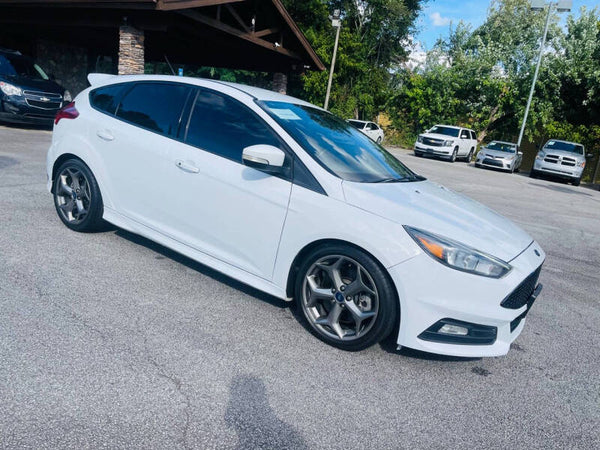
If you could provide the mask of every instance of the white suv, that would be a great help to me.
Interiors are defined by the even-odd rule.
[[[463,158],[466,162],[470,162],[477,146],[477,140],[475,132],[472,130],[455,126],[443,125],[436,125],[424,133],[419,135],[414,147],[415,156],[431,155],[445,158],[452,162],[459,158]]]

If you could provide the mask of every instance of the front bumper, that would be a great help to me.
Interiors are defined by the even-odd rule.
[[[484,167],[497,169],[502,170],[511,170],[515,160],[502,159],[496,158],[490,158],[486,157],[482,158],[478,157],[475,162],[475,167]]]
[[[438,156],[450,157],[454,149],[453,146],[444,147],[440,146],[432,146],[425,144],[416,142],[414,147],[414,151],[420,153]]]
[[[58,107],[41,108],[33,106],[27,103],[27,99],[23,96],[15,97],[2,96],[0,99],[0,121],[15,123],[49,125],[53,122],[54,118],[62,105],[62,101]]]
[[[569,166],[557,163],[552,163],[536,158],[534,164],[533,169],[538,172],[556,176],[559,177],[572,179],[576,179],[580,178],[583,172],[584,168],[577,165],[575,166]]]
[[[401,307],[401,318],[397,345],[432,353],[465,357],[480,357],[499,356],[507,353],[511,344],[521,332],[525,324],[524,314],[530,310],[528,304],[512,309],[501,306],[502,302],[537,270],[541,267],[545,257],[544,251],[534,242],[510,263],[513,269],[506,276],[500,279],[489,278],[458,271],[444,266],[426,254],[422,254],[389,269],[398,291]],[[484,344],[453,343],[424,339],[424,332],[445,318],[482,327],[496,327],[496,336],[492,343]]]

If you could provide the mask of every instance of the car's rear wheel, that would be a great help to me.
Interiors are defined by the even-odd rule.
[[[326,343],[345,350],[355,351],[364,349],[385,339],[392,331],[399,313],[399,304],[395,288],[382,267],[369,255],[362,251],[352,247],[338,244],[330,244],[316,249],[307,257],[299,270],[295,288],[295,298],[305,318],[314,334]]]
[[[474,152],[474,148],[471,148],[471,149],[467,156],[465,160],[465,162],[470,163],[472,159]]]
[[[103,204],[99,188],[96,179],[88,167],[81,161],[77,159],[71,159],[64,162],[57,170],[53,186],[54,201],[57,213],[62,222],[70,229],[81,232],[95,231],[103,225],[102,217],[103,211]]]

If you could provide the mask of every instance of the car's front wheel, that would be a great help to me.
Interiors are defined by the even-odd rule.
[[[575,186],[579,186],[581,182],[581,178],[583,177],[581,177],[574,179],[572,182],[572,184]]]
[[[385,339],[392,331],[399,313],[399,303],[394,286],[382,267],[369,255],[359,249],[339,244],[329,244],[315,250],[307,257],[299,270],[295,288],[295,298],[305,318],[314,334],[326,343],[345,350],[355,351],[364,349]]]
[[[57,170],[53,186],[54,201],[56,210],[61,221],[69,228],[75,231],[83,232],[94,231],[102,227],[103,204],[99,188],[96,180],[90,169],[79,159],[71,159],[64,162]]]
[[[453,152],[449,158],[449,161],[453,163],[455,162],[457,157],[458,151],[458,147],[456,147]]]
[[[376,141],[377,144],[381,144],[382,140],[382,137],[378,137]]]

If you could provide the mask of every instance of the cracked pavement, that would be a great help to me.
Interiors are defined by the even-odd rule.
[[[433,356],[404,349],[398,353],[389,342],[358,353],[343,352],[322,344],[299,324],[286,303],[255,290],[143,238],[115,228],[89,235],[71,232],[60,223],[45,187],[45,154],[51,138],[49,131],[0,126],[0,448],[155,448],[159,449],[262,448],[318,449],[459,447],[514,448],[595,448],[600,438],[600,198],[600,191],[475,168],[459,162],[455,164],[413,157],[409,152],[394,150],[395,154],[417,172],[492,207],[524,227],[548,252],[541,278],[545,289],[530,313],[524,331],[506,357],[483,359],[459,359]]]

